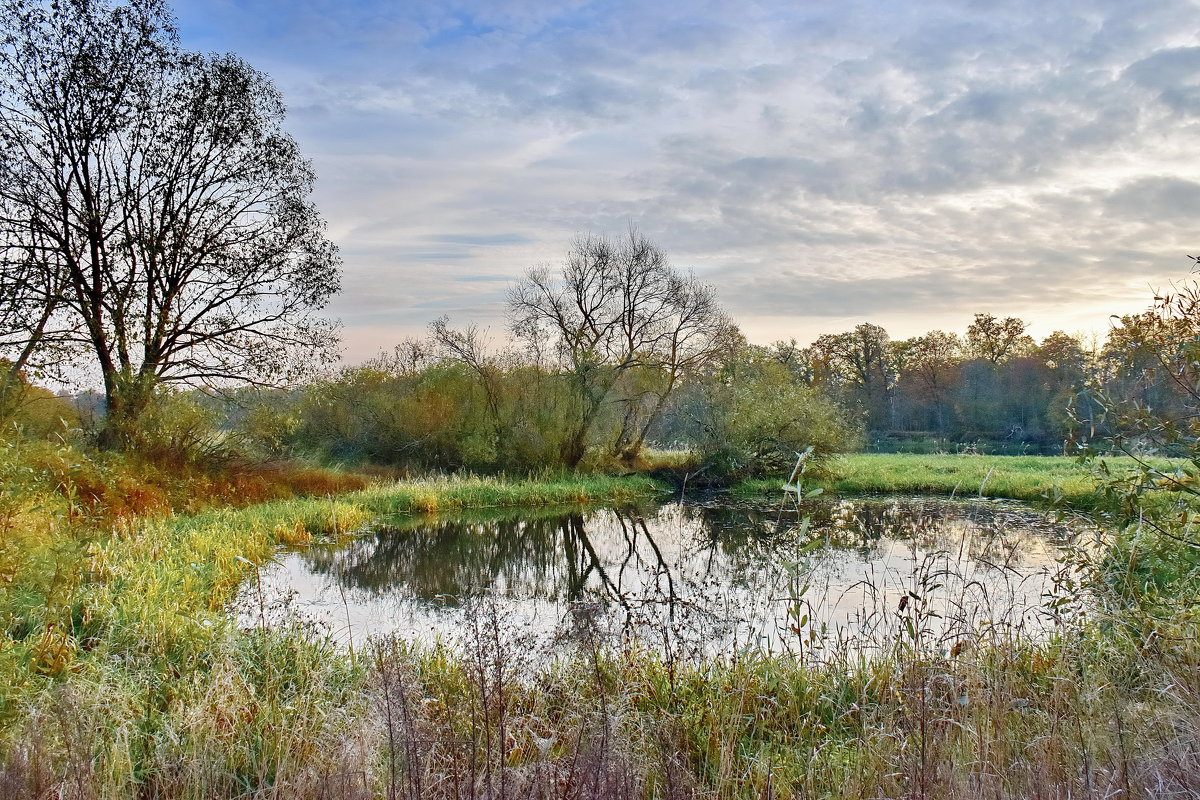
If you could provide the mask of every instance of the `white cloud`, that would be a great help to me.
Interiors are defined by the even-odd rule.
[[[346,290],[333,309],[377,339],[393,327],[399,338],[441,313],[502,326],[504,281],[534,262],[557,260],[577,231],[616,232],[635,221],[683,266],[696,266],[752,335],[770,339],[864,317],[911,336],[913,326],[963,328],[974,310],[1021,315],[1047,332],[1095,313],[1094,327],[1145,305],[1149,290],[1186,269],[1186,215],[1200,195],[1200,173],[1193,152],[1200,119],[1200,10],[1190,3],[1051,0],[1041,2],[767,3],[508,2],[336,4],[326,0],[251,5],[190,0],[180,5],[183,40],[198,48],[235,50],[276,77],[294,111],[291,125],[321,176],[317,199],[346,257]],[[351,334],[357,356],[364,336]]]

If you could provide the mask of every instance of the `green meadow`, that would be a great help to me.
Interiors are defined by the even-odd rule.
[[[1103,511],[1113,509],[1118,501],[1104,488],[1114,479],[1135,477],[1148,467],[1172,475],[1182,461],[1159,458],[1136,460],[1127,456],[1107,456],[1086,464],[1077,458],[1049,456],[1001,456],[945,454],[929,455],[859,453],[833,457],[804,477],[805,488],[846,495],[869,494],[926,494],[963,498],[1007,498],[1044,506],[1067,507],[1077,510]],[[741,482],[732,488],[736,494],[780,493],[783,481],[758,479]],[[1161,505],[1163,498],[1146,499]]]

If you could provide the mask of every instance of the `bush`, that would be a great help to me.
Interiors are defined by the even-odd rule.
[[[197,393],[159,390],[145,413],[140,417],[132,448],[139,457],[157,464],[174,467],[224,465],[234,458],[236,448],[219,426],[221,416],[218,410],[202,402]]]
[[[59,396],[45,388],[27,383],[22,376],[6,388],[0,385],[0,419],[3,423],[3,430],[0,434],[6,438],[19,437],[35,439],[63,438],[80,427],[80,413],[68,398]]]
[[[862,427],[850,421],[842,410],[811,388],[799,383],[785,367],[777,363],[752,361],[735,365],[702,388],[696,399],[694,438],[702,460],[712,477],[729,480],[775,475],[785,477],[794,464],[798,454],[812,447],[814,460],[818,463],[826,456],[859,448],[863,438]]]

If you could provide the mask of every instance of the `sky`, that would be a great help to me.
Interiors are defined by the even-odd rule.
[[[577,234],[620,235],[633,224],[667,252],[675,266],[710,284],[751,341],[810,340],[870,321],[900,340],[936,328],[964,332],[976,312],[1023,318],[1039,338],[1055,330],[1104,336],[1111,315],[1141,312],[1170,281],[1185,280],[1200,245],[1190,227],[1200,206],[1200,5],[1180,0],[840,0],[759,2],[527,0],[351,2],[344,0],[174,0],[181,38],[190,50],[236,53],[273,78],[288,107],[287,127],[319,175],[313,196],[344,259],[342,291],[327,311],[344,322],[344,359],[355,362],[417,335],[442,314],[505,335],[505,292],[531,266],[560,263]]]

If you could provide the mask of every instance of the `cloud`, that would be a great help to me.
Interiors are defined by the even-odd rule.
[[[475,246],[486,246],[520,244],[530,243],[530,239],[519,234],[511,233],[506,233],[486,235],[480,235],[459,233],[461,234],[436,234],[425,237],[432,241],[450,244],[457,244]]]
[[[1125,221],[1151,222],[1161,224],[1187,225],[1193,221],[1200,204],[1200,183],[1171,176],[1147,176],[1128,182],[1112,193],[1105,199],[1105,211],[1110,217]]]
[[[346,257],[346,289],[334,309],[353,325],[412,330],[432,311],[502,323],[504,282],[532,263],[558,261],[577,232],[619,232],[633,221],[685,266],[712,283],[746,328],[766,337],[863,315],[885,324],[963,328],[971,310],[1046,316],[1050,331],[1086,314],[1126,313],[1143,307],[1148,286],[1183,272],[1190,233],[1184,217],[1200,197],[1200,171],[1193,154],[1200,99],[1200,9],[1185,0],[1019,0],[1001,4],[946,0],[925,3],[695,2],[671,4],[530,0],[378,2],[185,0],[178,3],[184,43],[199,49],[234,50],[275,77],[294,111],[289,123],[320,174],[317,199]]]
[[[1200,47],[1184,47],[1160,51],[1129,66],[1125,71],[1125,76],[1137,84],[1157,92],[1157,98],[1174,111],[1193,116],[1200,112]]]

